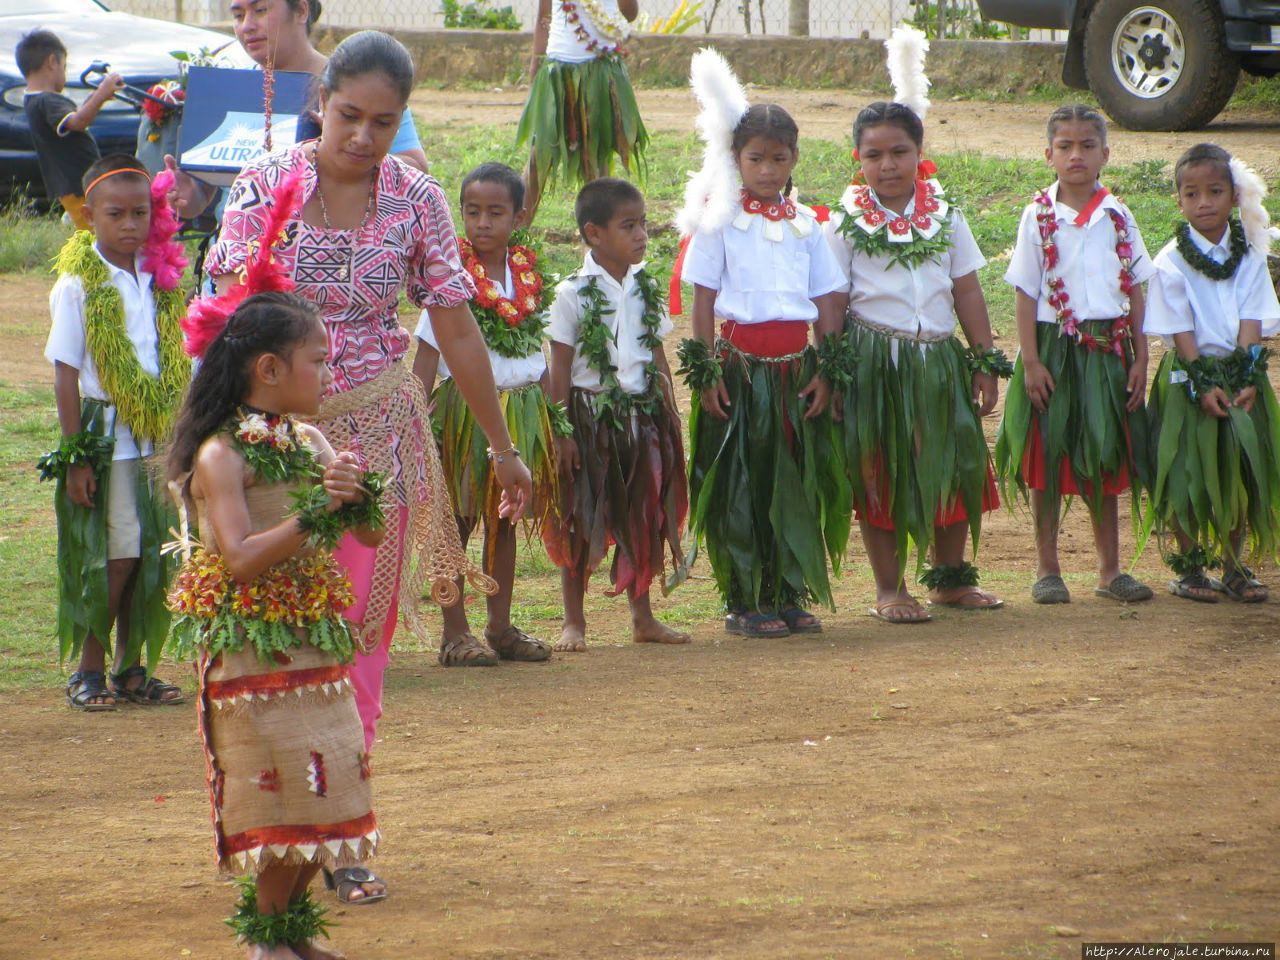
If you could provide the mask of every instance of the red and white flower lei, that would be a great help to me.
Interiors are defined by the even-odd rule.
[[[305,433],[297,432],[291,417],[257,412],[248,412],[237,424],[233,437],[241,443],[247,445],[264,445],[274,450],[285,452],[293,451],[296,447],[311,448],[310,439]]]
[[[597,0],[561,0],[561,6],[577,38],[584,46],[588,52],[599,55],[606,55],[612,53],[624,53],[621,44],[629,37],[631,30],[629,23],[623,18],[613,16],[606,12]],[[607,42],[602,43],[588,31],[582,22],[582,15],[579,11],[579,6],[583,9],[594,28]]]
[[[1080,329],[1080,319],[1075,316],[1064,281],[1055,271],[1060,259],[1056,240],[1058,225],[1054,203],[1046,191],[1039,191],[1034,201],[1039,207],[1036,214],[1044,260],[1046,286],[1049,290],[1048,302],[1054,309],[1062,335],[1071,337],[1091,352],[1100,349],[1123,356],[1124,340],[1131,336],[1132,322],[1130,300],[1135,283],[1132,268],[1133,249],[1128,237],[1127,222],[1123,214],[1112,208],[1106,208],[1116,233],[1115,251],[1120,262],[1119,286],[1124,297],[1124,315],[1115,320],[1108,335],[1100,339]]]
[[[856,225],[869,235],[886,228],[890,242],[909,243],[917,236],[923,240],[933,239],[945,226],[950,205],[943,198],[944,192],[937,179],[916,181],[913,212],[910,218],[887,211],[878,203],[871,188],[864,183],[851,183],[841,198],[841,204]]]
[[[475,282],[477,292],[474,300],[479,306],[491,309],[510,327],[518,327],[526,318],[541,308],[542,276],[533,268],[537,258],[529,248],[517,245],[509,247],[507,260],[514,288],[514,297],[508,298],[503,295],[499,283],[490,278],[486,268],[476,255],[471,242],[463,238],[459,243],[464,266]]]
[[[749,214],[762,214],[766,219],[776,222],[795,219],[797,212],[797,206],[791,199],[783,197],[777,201],[766,203],[752,196],[744,189],[741,194],[741,198],[743,210]]]

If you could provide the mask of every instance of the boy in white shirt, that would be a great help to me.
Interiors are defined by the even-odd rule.
[[[1163,358],[1153,384],[1149,406],[1156,465],[1148,520],[1163,533],[1172,532],[1179,550],[1163,552],[1176,577],[1169,585],[1172,594],[1201,602],[1216,602],[1224,595],[1246,604],[1267,600],[1267,590],[1244,564],[1244,532],[1250,533],[1249,553],[1274,560],[1280,548],[1280,518],[1272,508],[1280,480],[1276,401],[1266,374],[1267,352],[1258,341],[1280,330],[1280,306],[1266,263],[1268,217],[1260,202],[1265,189],[1255,174],[1220,147],[1205,143],[1192,147],[1176,162],[1175,173],[1179,206],[1187,220],[1155,258],[1156,272],[1149,284],[1146,333],[1161,336],[1174,348]],[[1222,579],[1208,579],[1204,568],[1222,562]],[[1242,219],[1231,216],[1238,204]]]
[[[61,251],[56,266],[59,276],[50,294],[51,328],[45,355],[55,366],[55,394],[63,439],[60,449],[41,460],[42,477],[57,477],[59,603],[57,628],[63,660],[79,654],[79,665],[66,686],[69,706],[93,712],[114,710],[119,699],[149,704],[178,704],[184,699],[180,689],[150,676],[167,634],[166,590],[169,570],[159,550],[169,523],[165,496],[153,486],[145,460],[166,436],[191,374],[191,363],[182,350],[181,320],[185,305],[172,250],[162,264],[175,224],[166,210],[168,237],[155,230],[149,176],[136,158],[114,153],[96,162],[84,175],[85,210],[94,229],[75,233]],[[117,631],[110,691],[105,673],[105,650],[113,624]],[[156,266],[165,266],[172,289],[152,285]],[[139,652],[147,649],[148,667],[139,665]]]
[[[1151,589],[1120,569],[1117,497],[1134,479],[1145,480],[1147,436],[1144,400],[1148,351],[1143,333],[1144,300],[1141,285],[1155,272],[1131,213],[1097,181],[1109,155],[1104,118],[1090,107],[1078,105],[1059,108],[1049,119],[1046,158],[1058,180],[1023,210],[1015,249],[1004,279],[1016,288],[1016,312],[1020,349],[996,443],[995,460],[1005,493],[1031,491],[1038,564],[1032,599],[1038,603],[1070,603],[1070,594],[1061,576],[1057,544],[1062,496],[1080,495],[1089,507],[1098,561],[1097,595],[1126,602],[1151,599]]]
[[[681,430],[662,339],[673,328],[658,283],[644,268],[647,239],[644,198],[631,183],[604,177],[582,187],[574,207],[580,233],[590,249],[580,270],[557,286],[547,331],[551,342],[550,399],[567,407],[573,435],[557,438],[561,486],[561,516],[543,529],[548,555],[561,569],[565,617],[557,651],[585,652],[586,623],[583,605],[587,578],[615,542],[610,595],[628,592],[634,642],[687,643],[690,636],[655,619],[649,597],[651,582],[664,566],[664,553],[669,552],[673,572],[666,583],[672,585],[685,577],[680,541],[688,500]]]

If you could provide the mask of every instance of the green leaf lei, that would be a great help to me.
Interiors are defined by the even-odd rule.
[[[723,370],[717,358],[712,355],[710,346],[699,337],[683,339],[676,350],[680,363],[677,373],[691,390],[700,391],[714,387],[723,377]]]
[[[945,590],[963,586],[976,587],[979,581],[978,567],[966,561],[958,565],[936,564],[927,569],[919,578],[919,582],[929,590]]]
[[[366,494],[365,499],[352,503],[345,503],[336,510],[328,510],[329,495],[321,484],[305,488],[290,494],[294,502],[290,514],[297,517],[299,524],[312,544],[331,550],[335,548],[347,530],[363,526],[375,531],[385,526],[385,515],[379,502],[385,488],[385,475],[371,471],[363,471],[358,482]]]
[[[94,236],[87,231],[78,231],[67,240],[55,260],[55,271],[80,277],[84,293],[86,345],[107,398],[116,407],[118,416],[139,439],[162,440],[168,435],[178,405],[191,378],[192,362],[183,352],[180,322],[187,312],[182,289],[154,289],[160,375],[156,378],[143,369],[127,331],[121,295],[111,282],[106,264],[93,248]]]
[[[547,412],[553,435],[558,438],[571,437],[574,431],[573,425],[563,403],[555,401],[547,401]]]
[[[1212,260],[1197,247],[1190,237],[1190,227],[1188,223],[1182,223],[1175,232],[1175,239],[1178,252],[1189,266],[1211,279],[1218,281],[1228,279],[1234,275],[1247,251],[1248,245],[1243,227],[1239,219],[1233,218],[1229,221],[1230,254],[1227,260],[1220,264]]]
[[[234,932],[240,942],[265,946],[269,948],[293,944],[304,944],[322,935],[327,938],[331,922],[324,919],[326,911],[312,900],[308,889],[292,900],[285,911],[266,915],[259,913],[256,901],[257,882],[255,877],[242,877],[235,880],[241,894],[236,906],[236,913],[224,921]]]
[[[965,351],[965,358],[971,373],[984,373],[992,375],[998,378],[1011,378],[1014,372],[1014,367],[1003,350],[993,347],[969,346]]]
[[[1249,348],[1239,347],[1226,357],[1219,358],[1202,355],[1188,362],[1179,356],[1174,363],[1175,370],[1185,372],[1187,392],[1191,400],[1197,403],[1206,394],[1216,388],[1222,388],[1230,397],[1234,397],[1247,386],[1261,386],[1267,380],[1267,368],[1271,350],[1258,344],[1253,344]]]
[[[1219,559],[1209,557],[1203,546],[1198,545],[1185,552],[1172,552],[1166,555],[1166,563],[1175,574],[1180,577],[1208,568],[1218,567],[1222,564]]]
[[[64,437],[58,449],[42,456],[37,463],[41,481],[53,479],[63,480],[72,466],[89,466],[97,477],[111,462],[114,446],[114,439],[87,431],[81,431],[75,434]]]
[[[858,357],[850,334],[847,330],[837,334],[829,334],[821,339],[817,349],[818,367],[819,374],[832,387],[838,390],[845,390],[853,385]]]
[[[622,389],[617,378],[617,367],[609,357],[609,344],[617,339],[604,321],[604,317],[615,313],[606,293],[598,287],[597,278],[593,276],[579,290],[580,301],[585,305],[579,325],[579,349],[587,364],[599,376],[603,389],[594,396],[595,418],[599,421],[606,421],[615,429],[621,430],[625,420],[634,409],[652,415],[661,405],[661,397],[652,388],[658,372],[656,363],[651,360],[645,370],[648,388],[643,394],[630,394]],[[640,344],[650,350],[660,348],[662,340],[658,332],[662,322],[665,303],[656,281],[643,270],[638,270],[634,275],[637,285],[637,294],[644,304],[642,329],[638,337]]]

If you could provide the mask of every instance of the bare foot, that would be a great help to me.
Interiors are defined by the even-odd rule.
[[[271,948],[261,944],[250,944],[248,948],[248,960],[300,960],[299,955],[288,946],[283,945]]]
[[[564,624],[559,640],[555,644],[554,649],[559,652],[587,652],[584,629],[575,625]]]
[[[292,945],[292,949],[301,960],[346,960],[346,955],[336,950],[320,944],[316,939]]]
[[[691,641],[691,637],[688,633],[677,630],[655,619],[644,625],[633,625],[633,643],[686,644]]]

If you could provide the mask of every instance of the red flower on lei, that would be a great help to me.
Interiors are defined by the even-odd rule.
[[[1056,241],[1058,224],[1053,202],[1045,190],[1036,194],[1034,202],[1039,206],[1036,216],[1044,260],[1049,305],[1054,309],[1062,335],[1071,337],[1091,352],[1100,349],[1123,357],[1124,340],[1131,335],[1132,322],[1131,308],[1127,305],[1125,315],[1115,320],[1108,335],[1100,339],[1079,329],[1080,320],[1069,305],[1070,299],[1064,280],[1055,272],[1060,260],[1060,253]],[[1134,248],[1129,240],[1126,219],[1119,211],[1108,207],[1107,211],[1116,233],[1115,251],[1120,262],[1119,287],[1128,304],[1134,288],[1134,277],[1131,267]]]
[[[744,189],[741,194],[741,200],[744,211],[750,214],[760,214],[772,221],[793,220],[797,214],[796,204],[788,198],[783,198],[779,201],[765,203],[753,197]]]
[[[581,21],[578,4],[570,0],[562,0],[561,6],[565,13],[567,21],[572,28],[577,38],[583,45],[587,51],[597,56],[602,56],[614,53],[625,56],[627,52],[622,48],[620,40],[611,45],[601,43],[587,31]],[[610,32],[608,24],[596,23],[598,29],[607,34]],[[592,12],[588,6],[588,16]]]
[[[507,260],[514,288],[514,295],[511,299],[502,295],[501,286],[489,277],[486,269],[475,254],[471,242],[463,238],[459,243],[464,266],[475,282],[477,292],[474,300],[479,306],[491,309],[510,327],[517,327],[530,315],[538,311],[541,306],[542,277],[534,268],[536,257],[529,248],[517,245],[509,247]]]

